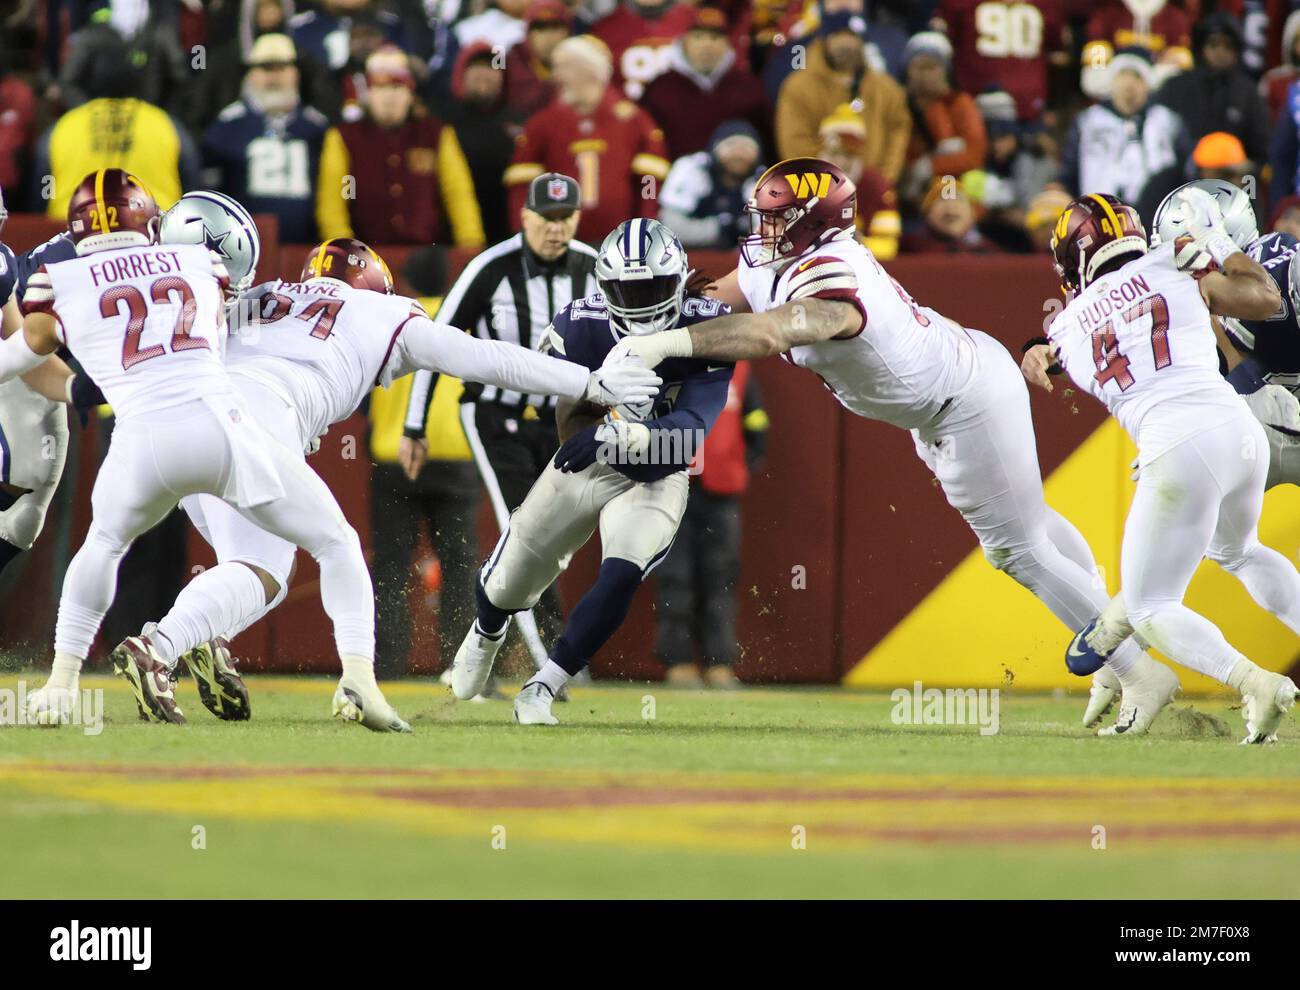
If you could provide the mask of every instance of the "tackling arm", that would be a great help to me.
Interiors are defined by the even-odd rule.
[[[428,369],[456,377],[525,393],[552,394],[611,405],[648,398],[656,394],[661,380],[645,368],[603,369],[593,372],[575,363],[546,356],[510,343],[478,339],[445,324],[436,324],[424,317],[412,317],[400,332],[397,348],[388,366],[391,378],[400,377],[420,369]]]
[[[1239,250],[1223,259],[1218,270],[1208,272],[1199,279],[1200,292],[1212,314],[1247,320],[1265,320],[1277,314],[1282,305],[1281,295],[1275,283],[1262,266]]]
[[[692,326],[639,337],[628,337],[609,353],[612,358],[634,353],[651,368],[670,357],[695,357],[731,362],[757,359],[780,354],[794,347],[816,343],[834,338],[852,336],[862,328],[862,311],[850,301],[812,297],[793,301],[762,314],[733,314],[698,323]]]

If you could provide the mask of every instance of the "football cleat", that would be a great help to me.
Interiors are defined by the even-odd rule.
[[[1077,676],[1088,676],[1099,670],[1114,651],[1127,637],[1103,622],[1100,617],[1091,622],[1075,635],[1068,646],[1065,661],[1067,668]]]
[[[1172,701],[1181,688],[1177,675],[1172,670],[1143,653],[1130,671],[1121,679],[1122,691],[1120,710],[1115,723],[1098,731],[1098,736],[1127,735],[1141,735],[1146,733],[1161,710]]]
[[[155,627],[147,626],[140,636],[128,637],[112,651],[110,658],[116,674],[126,679],[135,698],[141,719],[148,722],[185,724],[186,720],[175,699],[176,674],[174,669],[167,667],[162,658],[154,649],[150,635]]]
[[[202,705],[219,719],[233,721],[248,720],[251,716],[251,708],[247,688],[235,668],[235,661],[229,648],[229,642],[223,638],[218,638],[194,648],[182,658],[196,684]]]
[[[347,721],[357,722],[371,731],[380,732],[411,733],[413,729],[398,714],[386,700],[379,688],[373,681],[368,685],[345,676],[340,679],[332,700],[332,714]]]
[[[469,700],[483,694],[488,685],[496,655],[504,642],[509,623],[494,637],[484,634],[475,620],[456,654],[451,673],[451,683],[454,696],[460,700]]]
[[[26,707],[27,723],[47,727],[67,724],[72,718],[74,710],[79,702],[79,694],[78,690],[52,687],[48,684],[26,695]]]
[[[1094,673],[1091,683],[1088,704],[1083,717],[1083,727],[1090,728],[1095,727],[1111,709],[1119,698],[1121,693],[1121,686],[1117,677],[1109,666],[1103,665]]]
[[[555,693],[545,684],[539,681],[529,681],[524,686],[514,700],[514,719],[516,723],[523,725],[543,724],[548,725],[557,725],[560,721],[552,714],[551,708]]]
[[[1284,715],[1294,706],[1297,695],[1297,686],[1288,677],[1258,668],[1249,673],[1241,690],[1243,702],[1243,712],[1247,727],[1247,735],[1242,741],[1242,745],[1271,743],[1277,740],[1277,730]]]

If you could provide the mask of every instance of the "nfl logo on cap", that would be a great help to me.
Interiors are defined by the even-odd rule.
[[[568,192],[568,186],[564,179],[559,177],[554,177],[548,183],[547,190],[548,196],[551,200],[561,202],[565,200]]]

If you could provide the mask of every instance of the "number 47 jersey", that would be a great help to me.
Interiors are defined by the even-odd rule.
[[[203,245],[153,245],[96,252],[39,268],[30,278],[22,305],[23,313],[42,312],[55,317],[59,337],[101,389],[120,420],[191,402],[200,397],[232,393],[223,365],[224,317],[223,291],[230,278],[217,256]]]
[[[1209,311],[1195,279],[1176,268],[1172,241],[1096,280],[1070,302],[1051,324],[1047,334],[1057,346],[1061,364],[1076,384],[1104,403],[1139,445],[1143,465],[1178,444],[1243,412],[1245,404],[1220,374],[1217,345]]]

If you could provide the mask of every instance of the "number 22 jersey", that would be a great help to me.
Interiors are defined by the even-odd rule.
[[[218,256],[203,245],[144,245],[96,252],[41,267],[30,277],[22,303],[23,313],[43,312],[58,320],[57,334],[107,398],[119,420],[191,402],[199,398],[233,393],[222,363],[225,333],[223,292],[230,279]]]
[[[1209,311],[1195,279],[1177,270],[1172,241],[1094,281],[1055,318],[1047,332],[1057,347],[1061,364],[1076,384],[1104,403],[1139,446],[1144,465],[1178,444],[1243,412],[1249,414],[1244,402],[1220,374],[1218,350]]]

